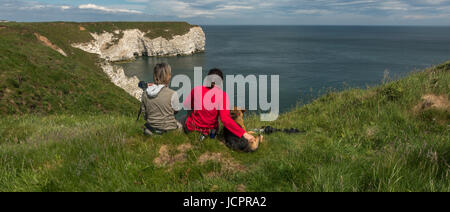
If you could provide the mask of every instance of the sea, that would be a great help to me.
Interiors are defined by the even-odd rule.
[[[152,81],[152,73],[154,65],[161,62],[166,62],[171,64],[173,75],[183,74],[187,75],[193,79],[194,67],[202,67],[204,75],[212,68],[219,68],[227,75],[269,75],[279,75],[279,99],[281,112],[286,112],[297,106],[308,103],[319,96],[330,91],[336,91],[351,88],[365,88],[381,84],[384,78],[397,79],[417,70],[433,66],[450,60],[450,27],[378,26],[209,26],[202,26],[206,36],[206,52],[188,56],[166,57],[141,57],[132,63],[119,64],[125,68],[126,76],[136,76],[144,81]]]

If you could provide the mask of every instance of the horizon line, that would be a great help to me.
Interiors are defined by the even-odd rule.
[[[161,22],[174,23],[185,22],[192,25],[207,26],[361,26],[368,27],[366,26],[381,27],[438,27],[450,27],[450,24],[444,25],[439,25],[417,24],[202,24],[190,23],[187,21],[129,21],[122,21],[118,20],[110,21],[63,21],[59,20],[51,21],[17,21],[4,19],[0,19],[0,21],[4,21],[12,23],[59,23],[63,22],[72,23],[99,23],[116,22],[120,22],[124,23],[128,22],[133,23],[144,23]]]

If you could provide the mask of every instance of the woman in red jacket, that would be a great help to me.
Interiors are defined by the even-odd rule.
[[[245,145],[239,147],[240,150],[248,149],[249,144],[256,141],[255,137],[248,133],[237,124],[235,122],[230,116],[230,108],[228,95],[220,88],[213,83],[212,83],[211,87],[203,86],[199,86],[194,88],[184,102],[185,108],[190,108],[191,110],[185,123],[185,130],[190,131],[197,131],[207,136],[213,131],[217,132],[219,127],[218,117],[219,117],[225,127],[232,133],[243,140],[247,141]],[[222,71],[218,69],[213,69],[209,71],[208,76],[219,76],[223,82],[224,77]]]

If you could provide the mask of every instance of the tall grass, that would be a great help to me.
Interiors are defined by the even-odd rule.
[[[415,111],[414,107],[421,102],[421,97],[426,94],[449,97],[450,91],[450,62],[442,65],[412,74],[401,80],[388,82],[379,86],[367,89],[352,89],[341,92],[330,92],[314,101],[281,116],[272,126],[280,128],[294,127],[307,131],[298,135],[276,134],[265,136],[265,142],[257,152],[248,154],[231,151],[217,140],[210,139],[200,142],[197,134],[184,135],[178,132],[171,132],[163,136],[145,137],[140,130],[142,122],[136,122],[131,115],[59,115],[39,116],[35,115],[9,116],[0,118],[0,191],[7,191],[301,191],[450,191],[450,154],[449,111],[433,109]],[[180,153],[176,148],[183,144],[192,144],[192,149],[187,150],[185,160],[176,161],[172,164],[160,166],[153,161],[160,156],[160,147],[168,146],[170,156]],[[268,125],[259,121],[257,116],[246,117],[247,129]],[[204,163],[199,162],[206,153],[220,153],[222,158]]]

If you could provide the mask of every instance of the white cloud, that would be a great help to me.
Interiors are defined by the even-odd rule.
[[[445,2],[447,0],[423,0],[424,2],[428,4],[437,5]]]
[[[144,13],[140,11],[127,9],[111,8],[106,7],[93,4],[85,4],[77,6],[79,7],[77,8],[81,9],[88,9],[95,10],[112,13],[126,13],[137,14],[141,14]]]
[[[71,7],[69,6],[64,5],[60,6],[56,5],[52,5],[36,4],[30,4],[28,5],[19,7],[18,9],[23,10],[34,10],[51,9],[59,9],[64,10],[71,9]]]
[[[436,19],[449,18],[450,15],[448,14],[441,14],[437,15],[406,15],[401,18],[412,20],[421,20],[432,19]]]
[[[297,9],[299,10],[295,10],[294,9],[293,14],[306,15],[324,15],[329,14],[332,12],[327,10],[311,9]]]
[[[126,2],[139,3],[147,3],[150,1],[148,0],[126,0]]]
[[[87,1],[92,3],[75,3],[69,4],[67,0],[56,0],[52,3],[45,3],[41,0],[0,0],[0,18],[5,19],[31,21],[73,20],[78,21],[107,20],[166,20],[187,21],[200,24],[337,24],[389,24],[393,23],[400,24],[409,24],[414,23],[450,25],[450,0],[318,0],[314,1],[308,0],[129,0],[111,1],[98,6],[95,0]]]
[[[250,6],[233,5],[223,5],[216,9],[216,11],[227,11],[227,10],[229,11],[244,10],[242,9],[247,10],[254,9],[254,7]]]
[[[385,10],[401,10],[405,11],[409,9],[407,8],[411,8],[409,7],[411,6],[406,3],[399,1],[385,1],[387,2],[382,2],[379,7],[377,7],[378,9]]]
[[[149,2],[149,7],[153,15],[154,14],[168,16],[176,16],[179,18],[185,18],[202,17],[209,18],[239,16],[244,11],[248,11],[257,9],[257,7],[252,5],[250,2],[237,1],[233,0],[226,1],[224,0],[196,0],[192,1],[180,0],[154,0]]]
[[[61,6],[59,7],[63,10],[71,9],[71,7],[69,6]]]
[[[374,3],[377,1],[371,0],[363,0],[361,1],[354,1],[342,2],[338,2],[329,4],[329,5],[338,6],[343,6],[356,5],[367,4]]]

